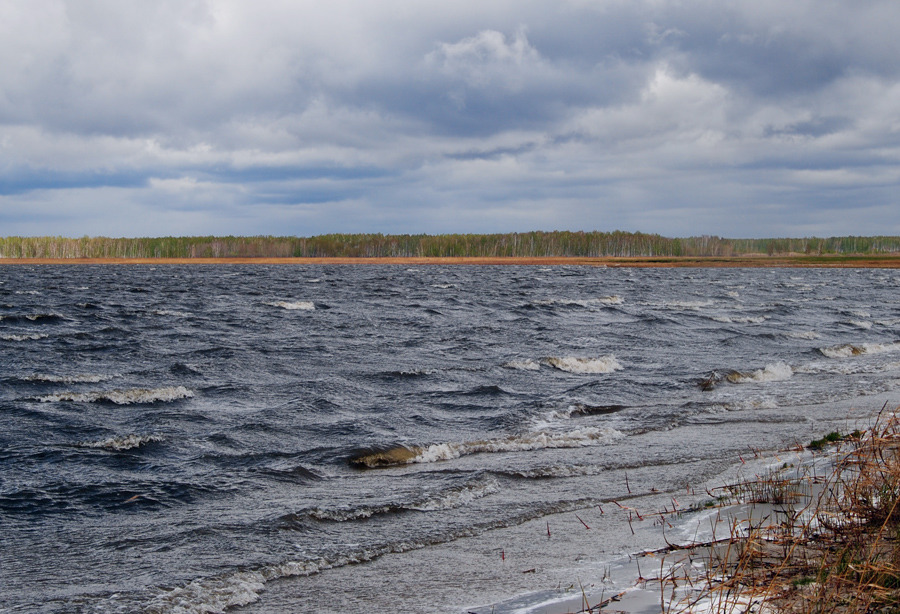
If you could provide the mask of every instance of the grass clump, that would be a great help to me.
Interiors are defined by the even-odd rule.
[[[766,514],[731,523],[730,537],[709,547],[706,553],[694,553],[706,559],[705,589],[690,591],[690,596],[668,602],[670,612],[691,612],[700,608],[707,612],[764,612],[794,614],[851,614],[900,612],[900,429],[900,417],[882,412],[873,428],[865,434],[857,431],[847,436],[834,432],[808,446],[814,450],[838,441],[851,443],[837,454],[830,476],[798,475],[792,486],[779,476],[770,475],[731,490],[736,497],[769,505]]]

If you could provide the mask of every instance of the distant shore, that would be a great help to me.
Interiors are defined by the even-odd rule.
[[[288,258],[252,257],[244,258],[227,257],[219,258],[0,258],[0,265],[171,265],[200,264],[314,265],[480,265],[556,266],[562,265],[608,267],[661,268],[692,267],[697,268],[740,267],[776,268],[783,267],[818,268],[900,268],[900,254],[878,255],[810,255],[798,254],[781,256],[749,255],[726,257],[482,257],[381,257],[376,258],[356,257],[322,257]]]

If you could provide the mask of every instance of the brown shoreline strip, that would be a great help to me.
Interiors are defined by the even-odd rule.
[[[105,264],[139,265],[202,264],[315,265],[361,265],[370,264],[393,265],[481,265],[558,266],[562,265],[608,267],[663,268],[689,267],[702,268],[736,267],[777,268],[900,268],[900,253],[881,256],[858,255],[814,256],[798,255],[776,256],[752,255],[728,257],[485,257],[386,257],[379,258],[347,257],[277,258],[262,257],[246,258],[83,258],[0,258],[0,265],[50,265]]]

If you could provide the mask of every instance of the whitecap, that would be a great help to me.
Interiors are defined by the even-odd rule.
[[[522,360],[516,360],[510,361],[502,365],[505,368],[518,370],[537,371],[540,369],[540,364],[534,360],[528,359],[524,359]]]
[[[62,375],[42,374],[38,373],[23,378],[27,381],[39,381],[53,383],[98,383],[112,379],[112,375],[88,374]]]
[[[574,357],[548,357],[543,360],[544,363],[560,370],[572,373],[581,374],[603,374],[624,369],[612,354],[596,358]]]
[[[299,301],[295,302],[283,301],[266,302],[265,305],[282,308],[288,310],[307,310],[305,311],[315,310],[315,304],[310,301]]]
[[[315,304],[310,301],[273,301],[265,303],[267,305],[280,308],[287,310],[315,310]]]
[[[121,405],[134,404],[146,404],[158,402],[168,402],[193,397],[195,393],[182,386],[152,389],[140,388],[120,390],[85,392],[81,393],[65,392],[38,397],[40,402],[97,402],[106,401]]]
[[[794,371],[790,366],[782,362],[778,363],[770,364],[763,369],[756,370],[748,373],[734,372],[729,373],[726,377],[731,383],[769,382],[786,380],[792,377]]]
[[[890,352],[900,351],[900,342],[881,344],[873,343],[866,343],[858,345],[848,344],[818,349],[822,354],[830,358],[843,358],[867,354],[876,354]]]
[[[34,340],[38,340],[48,338],[48,334],[31,333],[33,334],[6,334],[0,335],[0,339],[7,341],[13,341],[18,342]]]
[[[454,459],[473,454],[529,451],[552,448],[574,448],[600,445],[619,440],[625,436],[614,428],[587,427],[564,432],[537,431],[495,439],[442,443],[425,446],[401,446],[384,451],[364,454],[351,459],[351,464],[361,467],[380,467],[418,463],[429,463]]]
[[[785,336],[796,339],[802,339],[811,340],[818,339],[822,336],[820,334],[814,331],[793,331],[785,333]]]
[[[665,303],[663,307],[673,310],[683,310],[698,311],[702,309],[713,305],[713,301],[709,300],[705,301],[674,301]]]
[[[163,438],[157,435],[147,435],[141,436],[134,434],[128,434],[130,435],[109,438],[101,441],[91,442],[85,442],[81,444],[83,447],[108,449],[118,451],[124,451],[134,449],[150,443],[163,441]]]
[[[746,316],[742,317],[732,316],[712,316],[711,319],[718,322],[723,323],[748,324],[756,324],[763,323],[770,318],[767,316]]]
[[[850,320],[848,323],[853,326],[864,330],[868,330],[872,328],[873,323],[869,321],[855,320]]]

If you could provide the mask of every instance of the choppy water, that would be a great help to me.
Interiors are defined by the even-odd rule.
[[[605,269],[584,267],[222,266],[8,266],[0,271],[0,341],[3,379],[0,400],[0,612],[418,611],[453,612],[541,587],[519,577],[471,580],[479,564],[452,565],[464,553],[523,523],[632,496],[674,492],[714,476],[751,448],[774,449],[818,434],[872,396],[896,390],[900,373],[900,272],[879,270],[665,269]],[[382,575],[397,572],[421,574],[414,590]],[[601,553],[627,547],[610,534],[602,538]],[[541,547],[549,561],[563,554],[549,539]]]

